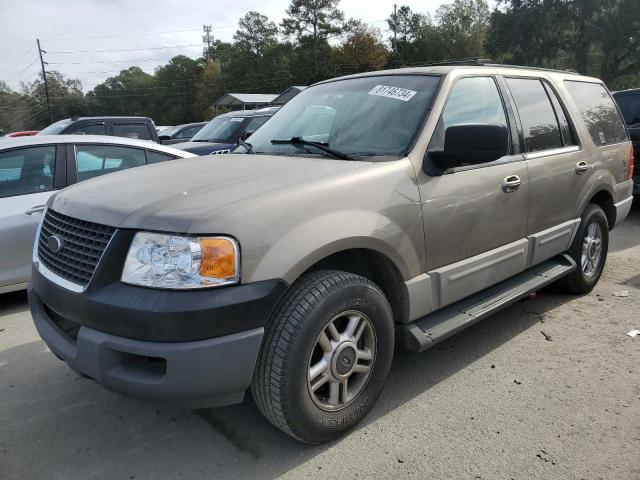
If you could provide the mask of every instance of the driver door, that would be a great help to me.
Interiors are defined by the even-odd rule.
[[[515,124],[509,109],[508,115],[496,78],[489,76],[460,77],[453,85],[428,149],[432,151],[444,148],[444,135],[447,127],[466,124],[479,124],[504,125],[510,133],[508,154],[492,162],[462,165],[442,172],[428,163],[433,161],[427,153],[425,167],[418,178],[423,210],[426,251],[426,270],[430,278],[432,291],[432,309],[440,308],[497,283],[525,269],[527,261],[527,242],[525,238],[527,225],[529,186],[527,167],[523,155],[519,154]],[[429,175],[424,171],[437,173]]]

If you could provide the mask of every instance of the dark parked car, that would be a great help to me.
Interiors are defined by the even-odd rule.
[[[158,133],[159,137],[160,143],[167,145],[185,142],[187,142],[207,124],[207,122],[199,122],[195,123],[184,124],[175,126],[162,130]]]
[[[634,177],[634,195],[640,195],[640,88],[636,88],[612,93],[622,113],[630,135],[633,145],[635,160]]]
[[[41,135],[78,134],[115,136],[122,137],[159,142],[158,136],[153,121],[147,117],[121,116],[123,117],[73,117],[69,119],[64,119],[50,125],[37,134]]]
[[[271,117],[280,107],[268,107],[263,109],[235,111],[217,116],[208,123],[188,142],[173,144],[173,147],[199,155],[229,153],[237,147],[240,139],[246,139]]]

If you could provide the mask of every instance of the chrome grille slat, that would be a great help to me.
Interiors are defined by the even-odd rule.
[[[40,236],[38,240],[38,256],[43,265],[56,274],[65,279],[84,287],[88,284],[103,253],[108,243],[115,232],[115,228],[69,217],[48,209],[42,224]],[[63,241],[63,246],[58,252],[53,252],[48,246],[47,241],[52,234],[58,237]]]

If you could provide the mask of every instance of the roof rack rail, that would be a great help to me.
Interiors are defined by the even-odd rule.
[[[414,64],[414,66],[420,67],[435,66],[481,66],[507,68],[536,70],[537,71],[545,71],[566,73],[580,75],[580,73],[573,69],[556,69],[541,67],[528,66],[496,63],[495,61],[485,58],[478,58],[473,57],[469,58],[452,59],[435,62],[426,62]]]

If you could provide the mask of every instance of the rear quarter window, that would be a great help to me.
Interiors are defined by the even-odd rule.
[[[566,80],[565,85],[572,99],[579,108],[583,120],[595,145],[601,146],[623,142],[628,140],[627,132],[620,114],[613,100],[606,89],[602,84],[577,81]]]

